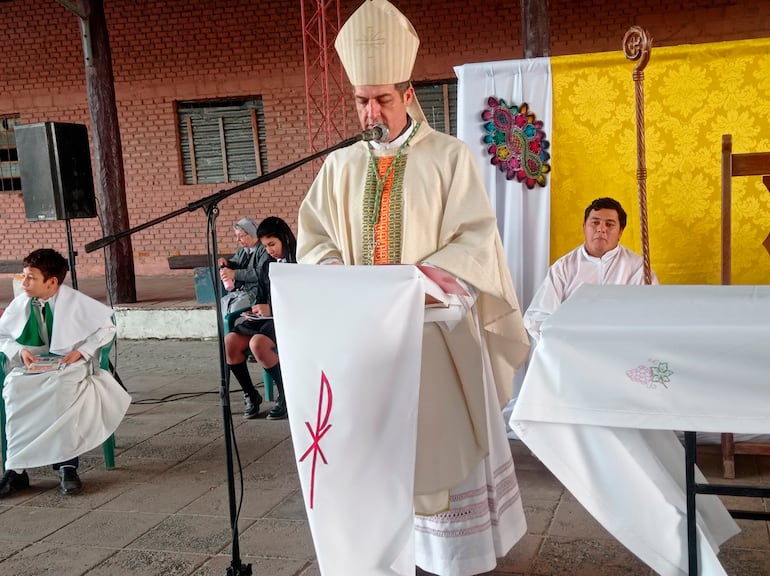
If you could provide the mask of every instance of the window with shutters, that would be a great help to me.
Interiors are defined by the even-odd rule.
[[[415,83],[414,88],[419,102],[428,121],[432,128],[456,136],[457,132],[457,86],[456,79],[429,83]]]
[[[0,192],[21,192],[21,185],[15,134],[15,127],[19,122],[19,116],[0,115]]]
[[[185,184],[225,183],[247,181],[268,172],[263,107],[260,97],[246,100],[179,102],[177,106],[182,164]]]

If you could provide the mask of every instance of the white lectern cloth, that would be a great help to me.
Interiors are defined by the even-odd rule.
[[[418,404],[424,311],[424,291],[419,271],[413,266],[326,266],[298,265],[271,265],[271,297],[295,454],[309,521],[321,573],[326,576],[414,575],[415,567],[413,499]]]
[[[684,450],[672,430],[770,432],[770,389],[767,385],[766,346],[770,336],[770,286],[582,286],[543,324],[542,339],[536,347],[510,424],[518,435],[600,523],[661,576],[687,575],[687,554]],[[698,495],[698,542],[702,575],[725,575],[717,557],[718,545],[739,531],[717,496]]]

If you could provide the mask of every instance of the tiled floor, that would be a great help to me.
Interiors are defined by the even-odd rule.
[[[216,345],[215,341],[120,341],[118,371],[136,401],[118,432],[117,469],[105,471],[98,450],[84,458],[84,492],[76,497],[60,496],[53,471],[43,468],[30,471],[32,489],[0,502],[0,574],[127,575],[225,574],[232,560],[228,527],[229,511]],[[247,420],[234,416],[237,443],[238,493],[243,482],[243,497],[239,526],[240,557],[258,574],[282,576],[310,576],[318,573],[300,494],[287,421]],[[511,442],[527,515],[528,533],[491,574],[531,576],[646,576],[653,573],[599,526],[520,442]],[[730,576],[764,576],[770,573],[770,541],[767,523],[740,521],[745,530],[725,546],[721,556]],[[738,457],[738,475],[742,481],[770,483],[770,458]],[[701,463],[708,476],[719,473],[719,458],[714,448],[701,449]],[[765,501],[754,500],[740,504],[765,509]],[[239,394],[232,394],[234,410],[241,408]],[[252,373],[257,380],[261,372],[252,364]]]
[[[120,340],[118,344],[118,372],[135,400],[117,433],[117,468],[106,472],[98,449],[84,458],[81,470],[85,486],[80,496],[64,497],[56,491],[56,475],[48,468],[30,470],[32,488],[0,503],[0,575],[219,575],[226,574],[232,559],[222,410],[219,400],[220,379],[216,341],[193,340]],[[318,569],[302,502],[287,421],[244,420],[236,413],[233,421],[237,443],[236,486],[239,501],[242,492],[239,526],[239,555],[255,574],[274,576],[316,576]],[[527,517],[528,533],[489,575],[548,576],[646,576],[654,573],[606,532],[519,441],[511,442]],[[767,576],[770,572],[770,539],[767,522],[738,521],[744,531],[726,544],[720,556],[729,576]],[[770,485],[770,457],[737,456],[738,481]],[[698,463],[709,478],[721,478],[720,458],[715,447],[701,447]],[[765,499],[726,499],[729,506],[766,510]],[[235,412],[242,406],[239,393],[231,394]],[[255,381],[262,379],[260,368],[250,365]]]

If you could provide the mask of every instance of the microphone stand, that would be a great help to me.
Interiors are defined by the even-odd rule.
[[[185,207],[130,229],[100,239],[85,245],[85,249],[88,253],[111,244],[120,239],[168,220],[186,212],[202,209],[207,214],[210,247],[209,270],[215,290],[215,301],[217,324],[220,372],[220,400],[222,405],[227,473],[228,494],[232,539],[232,555],[231,564],[226,572],[226,576],[248,576],[252,574],[251,564],[243,564],[240,557],[238,527],[238,511],[236,505],[235,485],[232,448],[233,436],[232,416],[229,398],[229,371],[227,367],[224,340],[224,323],[221,306],[222,286],[218,280],[217,269],[218,254],[217,247],[216,219],[219,213],[219,202],[236,193],[264,183],[279,177],[309,162],[340,148],[349,146],[368,137],[363,133],[349,138],[334,145],[272,172],[223,190],[190,203]]]

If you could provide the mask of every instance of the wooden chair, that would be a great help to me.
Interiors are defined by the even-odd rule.
[[[0,352],[0,433],[1,437],[0,446],[0,454],[2,458],[3,470],[6,461],[7,443],[5,432],[6,420],[5,404],[3,399],[2,392],[6,374],[5,368],[6,358],[5,354]],[[115,437],[113,433],[102,445],[104,457],[105,468],[110,470],[115,468]],[[100,367],[106,370],[110,370],[110,361],[109,359],[112,343],[102,347],[100,354]]]
[[[732,135],[723,135],[722,142],[722,175],[721,179],[722,199],[721,245],[722,252],[721,263],[721,284],[726,285],[731,284],[731,211],[732,201],[731,186],[733,177],[746,176],[763,176],[763,182],[770,192],[770,152],[736,154],[732,152]],[[735,478],[735,469],[734,458],[735,454],[770,455],[770,443],[748,442],[735,442],[733,433],[723,433],[721,437],[723,468],[723,474],[725,478]],[[765,247],[770,251],[770,234],[764,242]]]

